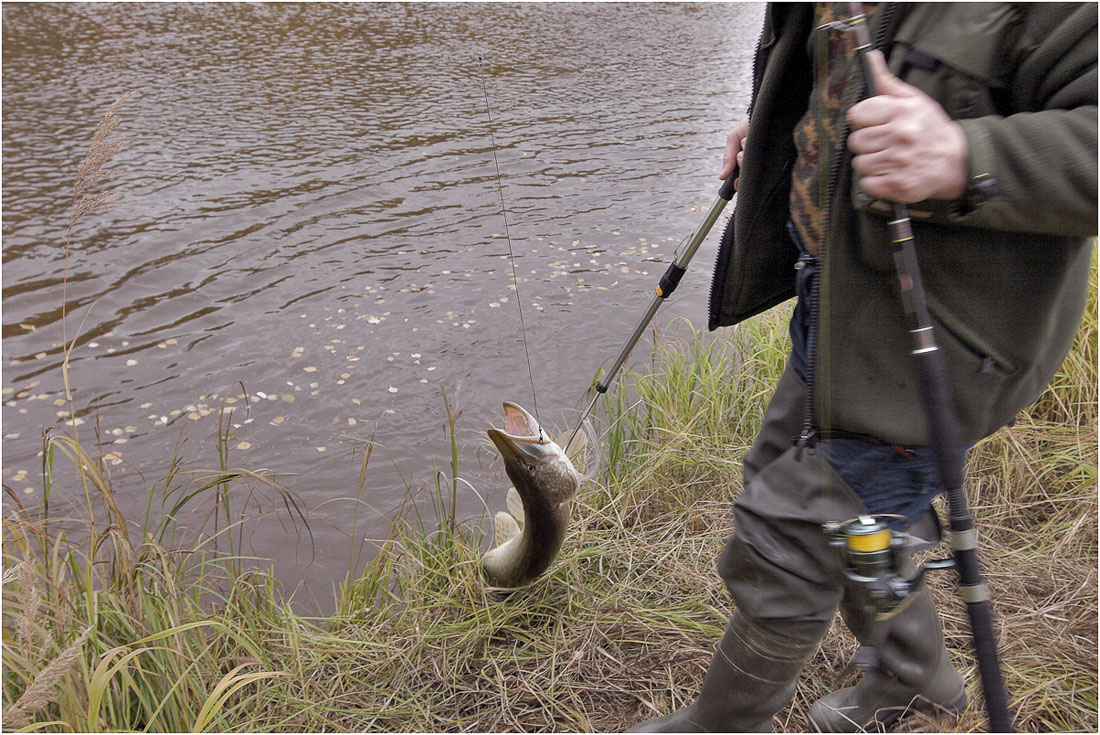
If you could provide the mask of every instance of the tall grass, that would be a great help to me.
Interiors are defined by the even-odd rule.
[[[525,589],[504,596],[486,587],[479,570],[481,526],[457,523],[458,457],[446,468],[430,468],[434,519],[411,504],[370,559],[338,589],[333,615],[310,618],[297,612],[270,571],[241,556],[240,533],[252,520],[243,510],[258,493],[309,532],[292,492],[265,475],[231,467],[224,421],[220,432],[221,464],[213,470],[185,470],[177,457],[150,489],[148,511],[142,520],[122,517],[101,458],[87,451],[75,433],[50,433],[44,442],[41,504],[26,508],[9,488],[3,523],[3,727],[23,731],[613,731],[691,701],[730,611],[727,597],[712,562],[731,529],[729,503],[741,489],[740,461],[754,437],[787,353],[784,313],[771,313],[711,340],[682,323],[655,334],[649,361],[627,372],[601,405],[603,470],[583,488],[562,553],[548,572]],[[1093,264],[1092,299],[1073,353],[1043,398],[1015,423],[971,452],[968,481],[993,594],[1007,682],[1020,727],[1031,731],[1097,731],[1097,369],[1096,268]],[[964,613],[948,574],[932,580],[954,660],[967,673],[972,703],[958,723],[916,718],[910,729],[979,731],[986,726]],[[778,729],[804,730],[808,704],[830,688],[856,643],[838,624],[813,659],[793,703],[779,715]],[[61,517],[49,500],[57,484],[76,475],[85,491],[85,517]],[[365,442],[359,472],[361,493],[374,441]],[[446,404],[452,450],[461,417]]]
[[[728,504],[740,489],[740,458],[752,440],[785,351],[783,314],[759,318],[723,339],[707,340],[684,325],[660,334],[648,365],[628,374],[603,406],[604,446],[616,458],[583,492],[562,554],[548,573],[524,590],[502,597],[486,588],[478,571],[481,531],[455,523],[452,496],[457,466],[437,474],[435,520],[410,512],[362,570],[340,587],[334,615],[312,619],[295,613],[271,574],[212,553],[211,544],[172,547],[181,537],[154,525],[127,551],[110,532],[89,557],[67,531],[41,536],[40,520],[29,508],[5,517],[4,654],[5,727],[44,730],[534,731],[543,730],[612,731],[691,700],[730,610],[712,562],[730,528]],[[1096,730],[1096,414],[1095,309],[1091,308],[1074,353],[1047,394],[1016,425],[981,444],[972,455],[968,485],[983,534],[981,552],[990,571],[1007,684],[1023,730],[1090,731]],[[967,675],[973,701],[958,723],[916,718],[909,729],[979,731],[986,727],[964,611],[947,574],[932,580],[954,660]],[[827,690],[855,644],[839,624],[826,639],[778,727],[804,730],[808,703]],[[230,475],[177,475],[157,485],[179,500],[222,480],[234,484],[260,481],[237,471]]]

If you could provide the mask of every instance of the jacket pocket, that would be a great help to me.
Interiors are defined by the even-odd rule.
[[[1003,412],[1002,404],[1005,393],[1015,382],[1019,373],[1019,369],[994,347],[961,325],[940,317],[930,306],[935,343],[943,352],[963,439],[968,442],[976,441],[996,431],[1000,425],[996,417]]]
[[[974,118],[992,114],[1009,114],[1001,101],[1014,72],[1013,46],[1021,25],[1020,11],[1011,3],[931,3],[916,6],[900,27],[894,39],[889,61],[890,69],[906,82],[920,89],[938,101],[952,119]]]

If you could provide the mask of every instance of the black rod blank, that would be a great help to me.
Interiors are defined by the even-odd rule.
[[[920,389],[928,423],[931,443],[948,500],[949,512],[950,542],[960,579],[960,592],[966,604],[991,732],[1013,732],[1013,724],[1000,665],[989,594],[983,579],[977,553],[977,536],[974,522],[963,487],[964,452],[959,437],[958,422],[951,396],[945,359],[935,342],[931,318],[928,310],[907,207],[901,203],[893,203],[894,217],[887,227],[894,249],[895,268],[904,309],[909,323],[913,354],[919,377]],[[851,2],[852,28],[856,35],[858,53],[869,97],[877,93],[867,55],[872,46],[862,2]]]

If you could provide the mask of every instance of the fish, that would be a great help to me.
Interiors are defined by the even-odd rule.
[[[546,435],[536,418],[517,404],[505,401],[505,429],[490,428],[487,433],[502,457],[506,473],[513,484],[507,497],[508,512],[499,512],[494,516],[495,546],[482,556],[480,563],[486,578],[493,587],[516,588],[527,585],[547,569],[559,553],[570,521],[572,501],[583,480],[564,450]]]

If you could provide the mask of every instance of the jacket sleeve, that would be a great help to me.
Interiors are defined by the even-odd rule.
[[[957,224],[1001,230],[1087,237],[1097,233],[1097,5],[1088,2],[1067,12],[1063,5],[1055,12],[1032,12],[1025,21],[1019,59],[1009,92],[1015,114],[957,120],[968,137],[970,187],[952,218]]]

